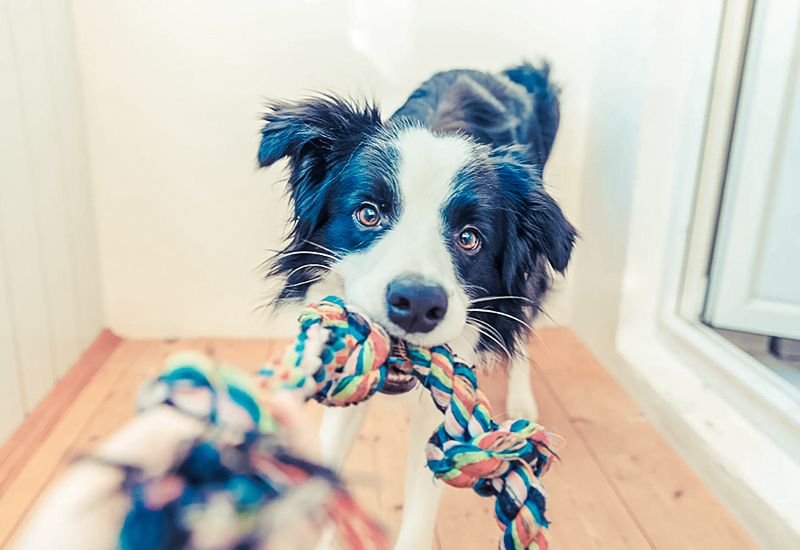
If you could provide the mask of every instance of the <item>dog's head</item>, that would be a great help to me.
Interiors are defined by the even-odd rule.
[[[358,307],[393,334],[420,345],[437,345],[453,340],[470,324],[481,334],[481,348],[513,350],[515,341],[531,311],[536,311],[549,284],[549,267],[563,273],[571,253],[575,232],[541,182],[541,167],[528,164],[528,153],[521,148],[492,149],[465,136],[439,134],[402,120],[384,126],[377,109],[328,96],[290,104],[273,104],[266,115],[258,159],[263,168],[286,156],[290,171],[288,186],[294,210],[292,232],[286,248],[276,256],[272,274],[286,278],[277,302],[304,298],[311,285],[324,278],[339,280],[347,302]]]

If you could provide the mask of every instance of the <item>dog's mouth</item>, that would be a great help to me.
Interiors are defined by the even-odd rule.
[[[417,383],[416,377],[411,374],[406,373],[399,370],[390,364],[387,368],[387,376],[380,391],[385,394],[394,395],[405,393],[409,391],[415,387]]]
[[[397,367],[397,364],[407,364],[409,360],[406,345],[400,340],[395,337],[391,342],[391,351],[390,355],[393,359],[387,360],[387,375],[384,381],[384,384],[380,391],[385,394],[394,395],[405,393],[413,389],[416,385],[418,380],[413,374],[404,371]]]

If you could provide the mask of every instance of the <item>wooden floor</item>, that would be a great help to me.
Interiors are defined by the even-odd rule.
[[[551,522],[551,548],[555,550],[626,549],[755,549],[753,542],[568,329],[543,329],[531,345],[534,388],[541,411],[540,422],[564,440],[560,459],[543,479],[549,495],[548,516]],[[220,358],[247,368],[255,368],[280,351],[283,343],[264,340],[121,341],[107,331],[6,445],[0,449],[0,549],[6,548],[41,492],[69,463],[70,457],[93,446],[133,416],[133,396],[143,379],[156,374],[165,356],[178,350],[213,350]],[[401,409],[378,399],[344,471],[356,496],[396,534],[403,508],[403,473],[408,420]],[[500,531],[493,518],[492,503],[466,490],[447,489],[437,518],[436,549],[496,549]],[[481,386],[490,396],[496,416],[502,416],[504,384],[498,377],[492,380],[481,379]],[[308,405],[313,418],[319,418],[320,408],[316,404]]]

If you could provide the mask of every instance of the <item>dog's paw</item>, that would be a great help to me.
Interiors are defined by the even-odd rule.
[[[524,419],[534,422],[538,422],[539,412],[537,403],[530,388],[513,384],[509,384],[506,403],[507,418]]]

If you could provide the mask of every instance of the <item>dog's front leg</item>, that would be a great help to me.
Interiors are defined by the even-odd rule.
[[[341,471],[370,409],[371,401],[366,401],[359,404],[345,407],[326,407],[323,412],[320,428],[320,449],[322,463],[331,468],[337,472]],[[336,529],[330,524],[324,529],[314,550],[332,550],[336,548]]]
[[[523,418],[534,422],[538,421],[538,407],[533,394],[530,374],[531,368],[527,346],[523,346],[510,362],[506,407],[506,411],[509,418]]]
[[[428,392],[417,390],[419,395],[412,409],[410,426],[408,459],[402,524],[395,547],[396,550],[428,550],[432,547],[437,510],[444,483],[434,479],[432,472],[427,467],[425,452],[426,445],[434,431],[443,422],[443,415],[435,406]]]
[[[356,438],[365,420],[370,408],[370,401],[344,407],[327,407],[323,412],[320,428],[320,445],[322,463],[334,470],[340,472],[352,448]]]

